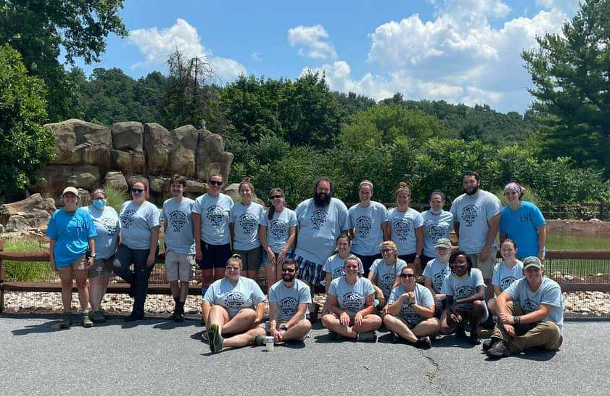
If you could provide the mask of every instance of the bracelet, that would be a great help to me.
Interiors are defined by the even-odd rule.
[[[521,319],[520,316],[513,316],[514,324],[519,325],[521,323]]]
[[[413,302],[409,302],[408,306],[411,307],[412,307],[417,303]]]

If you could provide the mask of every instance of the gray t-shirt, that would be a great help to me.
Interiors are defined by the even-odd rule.
[[[403,268],[407,266],[406,262],[399,258],[395,264],[387,264],[384,259],[376,259],[370,267],[370,273],[374,273],[377,286],[382,290],[386,299],[389,298],[393,286],[397,276],[399,276]]]
[[[217,245],[225,245],[230,243],[230,231],[229,227],[230,211],[234,201],[227,195],[221,193],[218,197],[213,197],[207,194],[205,194],[197,198],[193,207],[193,213],[201,214],[201,239],[208,244]]]
[[[243,203],[238,203],[233,206],[230,211],[230,221],[233,225],[234,234],[233,249],[242,250],[250,250],[260,246],[259,234],[258,230],[260,221],[264,214],[264,209],[259,203],[251,202],[249,206],[244,206]]]
[[[92,219],[98,235],[94,238],[96,254],[96,259],[105,259],[110,257],[115,253],[117,245],[118,235],[120,231],[120,223],[118,215],[113,207],[107,206],[104,207],[103,211],[100,211],[91,205],[86,208]]]
[[[289,208],[285,208],[280,212],[275,211],[271,220],[268,217],[268,212],[266,210],[259,224],[266,227],[266,241],[268,245],[274,253],[279,253],[284,247],[289,239],[291,227],[296,227],[297,223],[296,213]]]
[[[516,264],[513,268],[509,269],[504,261],[495,265],[493,272],[492,285],[495,285],[499,287],[501,291],[505,291],[513,282],[519,279],[523,278],[523,263],[520,261],[518,259]]]
[[[472,267],[470,276],[467,274],[462,277],[458,277],[455,273],[452,273],[444,280],[441,293],[452,296],[454,301],[469,297],[475,294],[478,286],[485,286],[482,274],[480,270]]]
[[[429,210],[422,213],[422,217],[424,226],[424,232],[423,255],[434,258],[438,257],[434,247],[439,238],[444,238],[450,239],[450,233],[453,228],[453,213],[443,210],[440,213],[436,214]]]
[[[162,219],[167,225],[164,234],[164,240],[167,250],[182,254],[195,254],[195,244],[193,228],[193,223],[191,214],[195,202],[191,199],[185,197],[179,202],[172,198],[165,201],[162,210]]]
[[[286,287],[286,282],[282,279],[269,288],[269,304],[277,303],[278,307],[278,320],[289,320],[296,314],[299,304],[310,304],[312,301],[309,286],[300,280],[295,279],[291,288]],[[305,320],[305,315],[301,318]]]
[[[433,297],[430,291],[424,286],[420,284],[416,284],[414,289],[415,299],[415,304],[419,305],[419,306],[428,308],[435,305]],[[405,299],[401,307],[400,316],[412,325],[416,325],[426,319],[419,314],[415,309],[409,306],[409,301]],[[388,304],[393,304],[402,294],[407,293],[402,285],[400,285],[394,289],[393,289],[388,301]]]
[[[381,203],[372,201],[368,207],[364,208],[359,204],[352,206],[349,210],[349,228],[355,228],[355,231],[351,249],[353,253],[361,255],[375,255],[380,253],[380,245],[383,241],[383,230],[380,225],[387,221],[387,210]]]
[[[219,305],[227,309],[230,317],[234,317],[242,308],[251,308],[255,309],[258,304],[265,301],[266,298],[259,285],[252,279],[244,277],[240,277],[235,287],[227,276],[216,281],[210,285],[202,299],[213,305]]]
[[[160,226],[160,213],[157,207],[146,200],[142,204],[138,205],[132,201],[128,201],[123,203],[120,215],[121,231],[121,244],[125,245],[131,249],[142,250],[156,248],[156,246],[151,246],[151,228]]]
[[[327,259],[323,267],[323,271],[332,275],[332,280],[345,275],[344,267],[345,261],[338,253]],[[359,258],[358,259],[359,267],[359,273],[364,275],[363,265]]]
[[[480,190],[475,196],[461,195],[454,200],[451,207],[451,212],[454,217],[454,222],[459,222],[459,248],[469,254],[477,254],[481,252],[486,242],[489,229],[488,220],[500,213],[501,205],[499,200],[495,195],[483,190]],[[497,243],[494,237],[494,242],[492,246],[497,247]]]
[[[365,308],[366,298],[375,293],[372,283],[368,279],[361,277],[358,278],[354,285],[349,285],[346,281],[344,276],[333,280],[330,285],[328,293],[336,297],[338,301],[339,308],[347,313],[352,319],[356,313]]]
[[[336,198],[332,198],[330,204],[325,207],[317,207],[314,203],[313,199],[306,200],[300,203],[295,210],[299,227],[295,254],[307,260],[319,265],[323,265],[328,257],[332,255],[335,249],[335,240],[343,231],[347,231],[349,227],[348,215],[348,211],[344,203]]]
[[[388,221],[391,232],[391,238],[397,245],[399,255],[404,255],[416,253],[417,238],[416,235],[415,230],[423,225],[423,220],[421,214],[417,211],[411,208],[404,212],[400,212],[397,208],[392,208],[388,214]]]
[[[544,277],[542,283],[536,292],[531,291],[525,277],[515,281],[505,292],[511,297],[514,302],[519,303],[524,313],[527,314],[536,311],[542,303],[551,307],[549,315],[542,320],[544,321],[551,321],[557,324],[560,330],[563,330],[563,305],[561,289],[558,283],[548,278]]]
[[[431,280],[434,291],[438,294],[442,294],[441,292],[444,281],[451,273],[451,270],[448,263],[443,263],[437,258],[429,261],[426,265],[423,272],[423,276]]]

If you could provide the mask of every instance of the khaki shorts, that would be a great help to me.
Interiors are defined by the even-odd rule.
[[[276,323],[276,330],[287,330],[287,328],[286,324],[287,324],[289,320],[277,320]],[[264,326],[266,333],[270,333],[271,330],[270,325],[270,321],[268,321],[263,324],[260,325],[260,328]]]
[[[114,256],[104,259],[95,259],[93,265],[88,272],[88,278],[94,278],[100,276],[105,272],[112,273],[113,266]]]
[[[165,258],[165,264],[166,276],[168,281],[178,281],[178,280],[186,282],[190,281],[192,277],[192,270],[195,265],[195,254],[182,254],[167,250]]]
[[[473,268],[478,268],[482,273],[484,279],[491,279],[493,275],[493,271],[494,267],[497,262],[497,258],[496,257],[497,253],[497,249],[495,247],[491,247],[489,255],[487,260],[483,261],[477,258],[477,254],[469,254],[473,264]]]

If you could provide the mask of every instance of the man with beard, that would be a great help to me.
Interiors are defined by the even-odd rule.
[[[269,312],[268,333],[275,338],[275,343],[294,341],[302,341],[309,332],[311,328],[311,324],[306,318],[307,307],[312,301],[309,287],[303,282],[295,278],[297,270],[297,262],[292,259],[287,259],[282,265],[282,279],[269,288]],[[255,342],[259,345],[262,345],[264,337],[258,335]]]
[[[480,183],[480,177],[477,172],[469,171],[463,175],[463,185],[464,193],[454,200],[450,210],[454,217],[454,228],[459,240],[459,248],[470,256],[474,268],[478,268],[482,273],[486,286],[486,300],[493,298],[493,289],[490,285],[494,266],[496,262],[497,246],[496,238],[499,226],[501,204],[498,198],[493,194],[479,189]]]
[[[323,264],[335,252],[335,240],[341,233],[346,233],[349,228],[349,218],[347,208],[343,202],[336,198],[332,198],[333,184],[328,178],[322,177],[315,182],[313,193],[314,197],[301,202],[297,207],[295,211],[298,223],[298,230],[295,254],[295,259],[299,265],[298,272],[298,277],[309,284],[312,290],[324,280]],[[314,322],[317,318],[317,304],[314,304],[310,317]]]
[[[523,259],[523,270],[525,277],[514,282],[495,299],[498,314],[498,321],[491,338],[483,344],[483,349],[490,358],[500,358],[519,353],[535,347],[551,350],[558,350],[564,340],[561,333],[563,326],[563,306],[561,288],[556,282],[544,276],[542,263],[538,257],[533,256]]]

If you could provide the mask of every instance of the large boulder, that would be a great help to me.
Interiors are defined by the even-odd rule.
[[[112,145],[114,149],[119,150],[128,151],[130,150],[142,152],[143,146],[143,138],[144,128],[141,122],[118,122],[113,125],[111,130],[112,138]]]
[[[62,165],[52,164],[44,167],[39,175],[41,182],[31,188],[31,192],[40,193],[45,197],[54,197],[59,205],[61,193],[66,186],[72,186],[87,189],[92,189],[100,185],[100,172],[98,167],[90,165]]]
[[[145,156],[142,151],[124,151],[112,149],[114,150],[111,150],[112,164],[113,169],[119,170],[129,175],[145,173],[146,169]]]
[[[127,180],[121,172],[112,171],[107,173],[105,177],[105,181],[104,185],[112,188],[116,190],[126,192],[128,189]]]
[[[233,158],[233,154],[224,151],[224,143],[222,137],[207,130],[198,130],[199,137],[196,154],[196,162],[197,166],[196,173],[197,178],[203,180],[207,180],[210,174],[217,173],[221,174],[224,180],[228,179],[230,168]]]
[[[46,124],[44,127],[54,129],[56,137],[55,153],[56,159],[51,163],[56,164],[67,164],[71,165],[82,164],[106,164],[110,162],[110,149],[112,145],[112,138],[110,129],[103,126],[75,119],[71,119],[60,123]]]
[[[161,175],[168,174],[168,159],[171,152],[172,146],[168,131],[162,125],[155,123],[146,123],[144,126],[144,140],[143,138],[145,152],[147,173],[153,175]]]
[[[187,180],[186,187],[186,192],[198,196],[207,193],[208,189],[209,189],[207,184],[206,183],[198,182],[200,181]]]
[[[50,216],[56,209],[53,198],[44,198],[39,194],[34,194],[26,199],[12,203],[0,205],[0,224],[3,225],[6,232],[21,232],[31,228],[37,228],[45,226],[48,222]]]
[[[187,125],[179,128],[175,129],[170,132],[171,147],[171,151],[169,159],[169,170],[171,174],[177,174],[188,177],[194,177],[196,172],[195,153],[197,148],[198,136],[198,131],[191,125]]]

